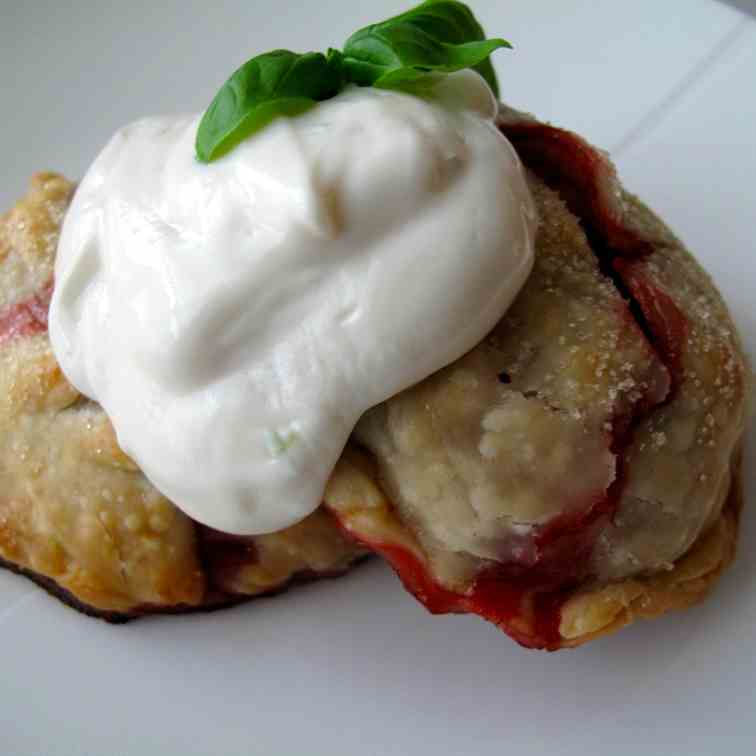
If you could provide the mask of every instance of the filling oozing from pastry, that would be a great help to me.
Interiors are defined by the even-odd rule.
[[[112,139],[81,182],[66,217],[58,250],[50,322],[51,344],[65,374],[82,393],[101,404],[114,424],[121,446],[163,494],[196,520],[223,531],[242,534],[273,532],[297,522],[318,507],[328,478],[357,421],[365,411],[423,379],[471,350],[498,322],[531,272],[536,218],[529,190],[517,154],[495,125],[498,104],[484,79],[473,71],[448,76],[424,97],[382,89],[354,86],[295,119],[278,119],[210,165],[197,162],[192,151],[198,117],[150,118],[125,127]],[[585,485],[602,485],[610,466]],[[577,446],[572,453],[592,454],[597,450]],[[490,417],[491,432],[502,421]]]

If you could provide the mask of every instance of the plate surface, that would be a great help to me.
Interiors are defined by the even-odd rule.
[[[756,654],[756,514],[747,507],[738,562],[704,606],[631,629],[578,650],[553,655],[523,651],[491,626],[470,617],[431,618],[402,591],[391,571],[376,561],[335,582],[323,582],[229,611],[192,617],[149,619],[118,628],[79,616],[19,577],[0,572],[0,752],[20,756],[251,754],[327,756],[493,754],[668,754],[744,756],[756,752]],[[730,7],[707,1],[620,3],[479,0],[473,5],[489,31],[513,40],[517,51],[497,53],[503,95],[511,103],[576,130],[611,151],[627,184],[657,209],[703,261],[730,303],[750,354],[756,346],[756,257],[753,240],[756,98],[756,22]],[[9,207],[33,171],[49,167],[78,177],[115,127],[147,113],[200,110],[232,69],[252,54],[281,46],[304,51],[338,45],[356,28],[407,7],[401,2],[358,3],[230,0],[221,4],[184,0],[112,4],[76,1],[21,3],[1,12],[0,37],[2,174],[0,207]],[[751,445],[746,459],[747,506],[756,494],[756,456]]]

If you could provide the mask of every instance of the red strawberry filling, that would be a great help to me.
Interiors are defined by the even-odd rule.
[[[39,292],[22,301],[9,306],[0,313],[0,344],[4,343],[13,339],[45,332],[48,326],[48,312],[53,289],[53,285],[51,281]]]

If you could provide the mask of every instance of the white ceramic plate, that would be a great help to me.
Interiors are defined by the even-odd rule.
[[[178,618],[155,618],[116,628],[73,613],[21,578],[0,573],[0,753],[18,756],[225,754],[340,756],[407,754],[668,754],[744,756],[756,752],[755,696],[756,664],[756,519],[747,508],[738,562],[707,603],[686,613],[643,624],[575,651],[553,654],[525,652],[492,627],[472,617],[430,617],[403,591],[390,571],[377,561],[338,581],[326,581],[225,612]],[[514,40],[517,52],[497,54],[502,90],[512,103],[574,128],[613,152],[627,181],[666,217],[708,267],[729,300],[750,352],[756,344],[752,297],[756,287],[756,257],[752,238],[756,157],[751,130],[755,119],[756,23],[715,2],[574,2],[478,0],[474,5],[488,30]],[[9,206],[35,169],[52,168],[78,177],[115,127],[145,113],[201,109],[233,67],[256,52],[283,46],[301,50],[337,45],[356,27],[403,9],[405,3],[313,3],[264,0],[215,3],[175,0],[160,3],[38,2],[3,6],[0,16],[1,207]],[[754,453],[749,451],[746,467],[749,500],[754,494]]]

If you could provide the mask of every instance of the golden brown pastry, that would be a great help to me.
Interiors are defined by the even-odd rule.
[[[46,330],[55,251],[61,222],[74,186],[55,174],[36,174],[26,197],[0,219],[0,530],[0,564],[27,574],[60,598],[84,611],[115,621],[153,612],[199,609],[230,604],[279,590],[293,580],[343,573],[364,551],[343,536],[323,508],[295,526],[275,534],[245,538],[221,534],[196,524],[155,490],[117,444],[112,426],[101,409],[78,393],[64,378],[52,354]]]
[[[353,537],[388,559],[408,589],[433,613],[470,612],[491,620],[524,646],[553,649],[577,645],[633,621],[691,604],[702,597],[734,555],[739,505],[738,455],[746,417],[750,375],[726,307],[707,275],[654,213],[621,188],[609,160],[577,136],[505,109],[500,124],[529,170],[540,217],[535,268],[512,308],[484,342],[451,366],[364,415],[353,437],[363,447],[344,454],[327,490],[326,503]]]

